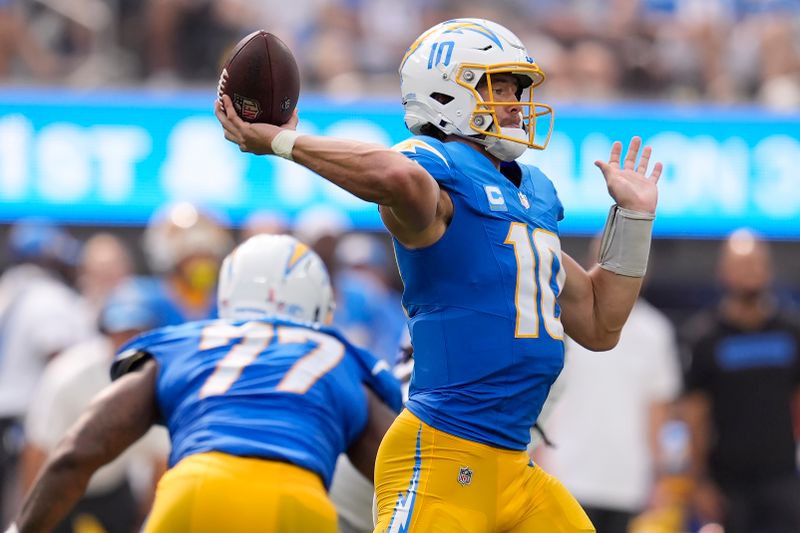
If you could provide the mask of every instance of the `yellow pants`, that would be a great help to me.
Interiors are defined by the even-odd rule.
[[[216,452],[188,456],[167,472],[159,483],[153,508],[144,529],[145,533],[212,532],[336,533],[337,529],[336,511],[329,499],[321,479],[313,473],[291,464],[254,458],[238,457]]]
[[[559,481],[531,463],[526,451],[513,451],[496,448],[456,437],[430,427],[405,409],[386,433],[378,452],[375,475],[378,512],[378,522],[374,533],[575,533],[596,531],[578,503]]]

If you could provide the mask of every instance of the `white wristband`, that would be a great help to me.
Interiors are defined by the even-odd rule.
[[[9,525],[9,526],[5,532],[6,533],[19,533],[19,530],[15,522]]]
[[[623,276],[636,277],[643,277],[646,272],[650,248],[652,228],[655,215],[648,213],[637,212],[615,205],[611,207],[601,240],[599,263],[602,268]]]
[[[293,161],[292,152],[295,143],[300,134],[294,130],[284,129],[277,134],[273,139],[271,143],[271,148],[274,154],[288,160]]]

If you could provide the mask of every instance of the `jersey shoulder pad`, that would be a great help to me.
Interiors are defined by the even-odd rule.
[[[131,339],[119,349],[112,364],[111,379],[116,379],[127,373],[136,369],[148,358],[159,360],[163,358],[169,349],[169,345],[177,339],[185,338],[191,335],[197,335],[197,325],[201,322],[191,322],[178,326],[168,326],[146,332]]]
[[[542,195],[554,205],[556,205],[557,221],[563,220],[564,216],[564,210],[556,189],[552,181],[537,166],[522,164],[520,166],[523,173],[527,173],[533,185],[534,189],[538,195]]]
[[[125,374],[135,370],[148,359],[152,358],[156,358],[153,347],[161,341],[164,336],[164,331],[171,328],[161,328],[149,331],[136,336],[122,345],[115,356],[111,369],[111,377],[113,381]]]
[[[395,145],[393,149],[402,153],[407,157],[423,166],[437,181],[445,181],[450,178],[453,164],[443,143],[431,137],[423,136],[416,136],[405,140]]]
[[[137,369],[146,361],[152,358],[151,353],[141,350],[131,348],[117,354],[112,364],[110,373],[112,381],[116,380],[124,375]]]

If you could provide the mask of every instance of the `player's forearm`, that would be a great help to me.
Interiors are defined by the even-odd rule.
[[[609,350],[617,344],[622,329],[638,296],[642,279],[615,274],[597,266],[588,273],[570,261],[567,265],[568,270],[567,279],[568,288],[562,302],[562,318],[567,334],[580,344],[588,349],[596,351]]]
[[[589,274],[592,283],[594,295],[594,311],[595,323],[600,332],[613,335],[615,344],[624,325],[639,295],[642,283],[642,278],[619,275],[598,267],[594,267]]]
[[[93,473],[101,467],[120,455],[126,448],[145,434],[155,420],[155,379],[158,365],[150,359],[139,370],[123,376],[100,392],[70,429],[51,455],[24,504],[16,523],[21,532],[51,531],[54,527],[80,499]]]
[[[19,485],[23,494],[27,493],[32,487],[37,475],[47,460],[47,451],[29,441],[25,446],[21,455],[19,481]]]
[[[59,522],[65,517],[81,498],[94,470],[81,463],[73,452],[67,449],[61,449],[46,464],[44,469],[24,503],[16,522],[21,533],[28,533],[52,531]]]
[[[416,196],[428,194],[433,195],[433,179],[423,174],[421,167],[401,154],[378,145],[349,140],[315,136],[301,136],[296,140],[292,153],[293,160],[317,173],[329,181],[362,199],[374,203],[391,207],[402,204],[413,202]]]

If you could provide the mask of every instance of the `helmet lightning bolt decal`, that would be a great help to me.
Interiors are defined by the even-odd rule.
[[[504,49],[501,41],[497,35],[493,31],[486,27],[472,22],[464,22],[455,20],[444,23],[447,26],[443,29],[442,34],[451,33],[462,33],[462,30],[472,31],[480,34],[488,38],[502,50]]]
[[[393,150],[401,152],[406,152],[419,153],[417,150],[418,148],[429,152],[441,159],[448,168],[450,166],[446,158],[437,150],[425,142],[421,140],[413,138],[410,138],[401,142],[392,147]]]
[[[298,242],[294,248],[290,256],[285,269],[285,274],[288,274],[300,261],[306,254],[309,250],[308,246],[302,243]]]

